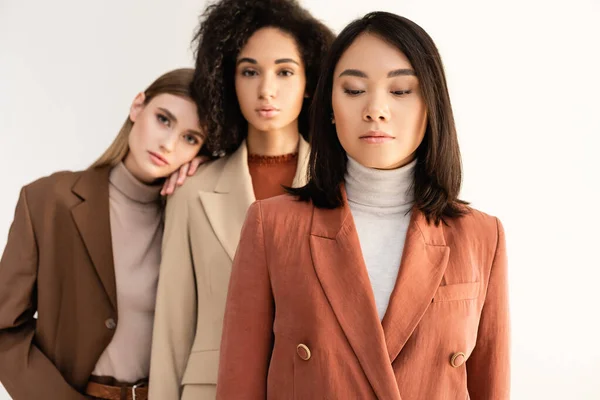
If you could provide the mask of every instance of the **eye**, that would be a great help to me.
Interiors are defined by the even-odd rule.
[[[278,75],[286,77],[289,77],[294,75],[294,72],[290,70],[282,70],[278,72]]]
[[[184,134],[184,139],[187,143],[191,145],[195,145],[198,144],[198,140],[194,135],[186,134],[185,136]]]
[[[396,91],[392,91],[391,93],[396,96],[400,97],[401,96],[407,95],[413,92],[411,91],[413,90],[400,90]]]
[[[243,70],[242,70],[241,74],[246,77],[250,77],[258,75],[258,72],[254,70],[250,69],[245,69]]]
[[[168,127],[169,125],[170,127],[170,122],[169,118],[162,114],[158,113],[156,116],[157,120],[162,124]]]
[[[350,96],[357,96],[365,92],[363,91],[365,90],[349,89],[344,89],[344,93],[348,94]]]

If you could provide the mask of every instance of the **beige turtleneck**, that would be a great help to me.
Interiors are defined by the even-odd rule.
[[[161,245],[163,229],[163,208],[160,202],[160,185],[147,185],[139,181],[121,163],[112,169],[109,179],[109,198],[111,231],[117,294],[118,322],[113,339],[101,356],[92,374],[98,376],[109,376],[123,382],[134,382],[149,377],[150,355],[157,286],[161,252]]]
[[[414,201],[413,183],[416,160],[400,168],[392,170],[379,170],[365,167],[348,156],[347,171],[345,177],[345,185],[348,201],[357,231],[363,256],[372,287],[379,318],[383,319],[388,306],[390,297],[395,285],[398,275],[412,208]]]

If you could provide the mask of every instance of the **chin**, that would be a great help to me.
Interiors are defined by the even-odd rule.
[[[147,165],[143,167],[143,171],[144,175],[148,181],[155,181],[159,179],[165,178],[171,174],[169,171],[165,171],[164,168],[159,167],[152,164],[151,165]]]
[[[400,160],[390,159],[384,157],[378,156],[374,156],[372,157],[367,157],[355,158],[355,160],[365,167],[376,169],[383,169],[381,170],[390,169],[394,169],[398,167]]]
[[[377,162],[369,162],[371,163],[362,164],[365,166],[369,168],[376,169],[389,169],[389,168],[385,163]]]
[[[259,120],[261,121],[256,121],[256,123],[249,121],[252,126],[259,131],[263,132],[267,132],[276,130],[281,129],[283,128],[282,124],[279,123],[274,120],[269,120],[267,121],[263,120]]]

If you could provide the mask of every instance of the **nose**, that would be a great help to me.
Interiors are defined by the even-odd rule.
[[[376,94],[369,99],[367,104],[363,113],[363,118],[366,122],[381,121],[387,121],[390,119],[390,115],[389,108],[387,103],[383,97]]]
[[[259,98],[263,100],[267,99],[271,99],[276,97],[277,89],[277,85],[276,78],[269,73],[265,73],[262,77],[259,88]]]
[[[170,153],[174,151],[178,138],[178,134],[174,132],[170,132],[164,136],[160,144],[160,148],[166,153]]]

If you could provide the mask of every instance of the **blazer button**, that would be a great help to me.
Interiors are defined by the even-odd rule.
[[[311,357],[311,352],[309,348],[306,345],[302,344],[298,344],[297,347],[297,353],[300,358],[305,361],[308,361]]]
[[[450,362],[452,366],[452,367],[457,368],[464,364],[465,360],[466,362],[466,357],[464,353],[462,352],[458,352],[453,355]]]
[[[109,330],[114,330],[116,327],[116,323],[114,319],[112,318],[110,318],[106,320],[105,323],[106,328],[111,329]]]

